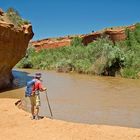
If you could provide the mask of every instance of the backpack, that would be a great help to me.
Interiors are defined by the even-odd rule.
[[[35,85],[36,79],[32,79],[31,81],[28,81],[26,86],[25,93],[25,97],[30,97],[32,93],[33,86]]]

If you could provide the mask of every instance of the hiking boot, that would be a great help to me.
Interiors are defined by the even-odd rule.
[[[33,115],[31,118],[31,120],[35,119],[36,116]]]
[[[35,116],[35,120],[39,120],[39,116],[37,116],[39,115]]]

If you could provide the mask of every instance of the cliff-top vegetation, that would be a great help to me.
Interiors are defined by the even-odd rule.
[[[11,7],[10,9],[9,7],[5,13],[2,13],[4,14],[0,16],[0,20],[8,23],[12,23],[15,27],[20,27],[25,24],[29,24],[31,23],[27,20],[23,19],[20,15],[18,11]]]

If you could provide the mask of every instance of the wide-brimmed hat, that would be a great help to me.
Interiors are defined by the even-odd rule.
[[[37,78],[41,78],[41,73],[35,73],[35,77]]]

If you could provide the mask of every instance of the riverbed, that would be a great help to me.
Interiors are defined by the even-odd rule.
[[[96,124],[111,125],[129,127],[140,128],[140,80],[126,79],[117,77],[102,77],[86,75],[78,74],[59,73],[52,71],[40,71],[42,74],[43,85],[48,88],[47,92],[49,99],[54,118],[56,119],[68,121],[81,123]],[[14,69],[13,72],[15,79],[14,84],[15,84],[14,88],[6,91],[1,91],[0,98],[22,98],[26,104],[27,111],[30,107],[30,104],[27,98],[24,98],[24,93],[26,82],[32,78],[37,71],[38,70],[24,70]],[[40,115],[49,117],[50,115],[46,100],[46,96],[43,92],[41,95],[41,108]]]

